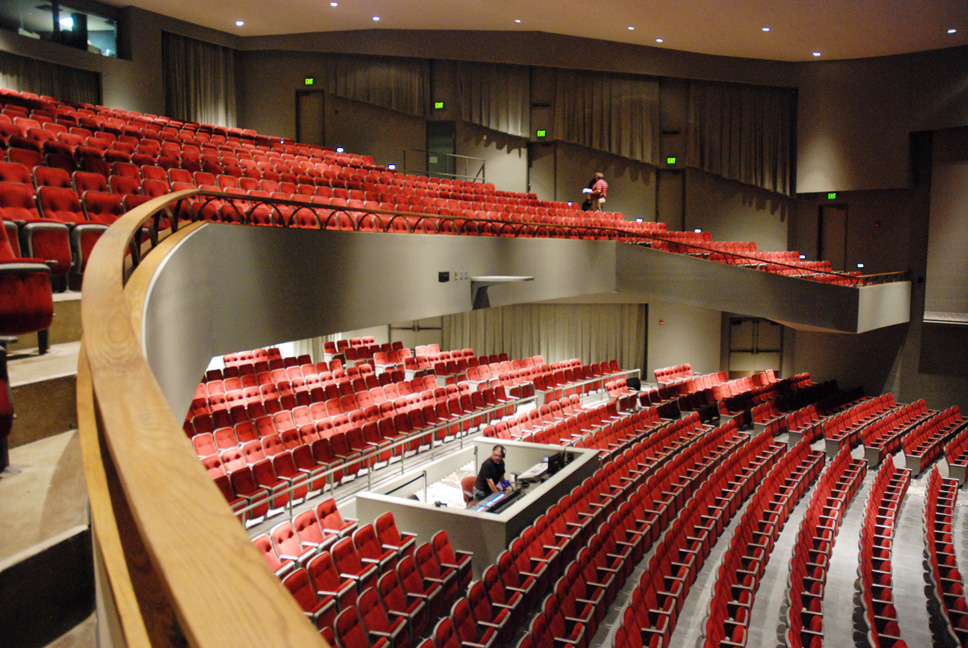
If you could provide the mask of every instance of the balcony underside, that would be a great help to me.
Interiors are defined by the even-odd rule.
[[[479,284],[473,278],[534,277],[525,282],[497,283],[486,289],[489,306],[583,298],[619,302],[668,301],[770,319],[798,329],[859,333],[909,321],[910,282],[855,288],[827,285],[614,242],[363,233],[228,226],[204,224],[187,233],[159,268],[148,291],[143,323],[146,356],[174,412],[186,411],[199,378],[212,356],[318,335],[471,310]]]

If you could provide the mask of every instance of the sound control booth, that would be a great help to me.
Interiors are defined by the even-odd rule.
[[[417,534],[419,542],[428,541],[438,530],[445,529],[455,546],[475,554],[474,567],[476,574],[479,565],[492,564],[499,553],[535,519],[600,467],[597,451],[573,448],[554,448],[547,445],[504,440],[499,444],[505,447],[505,480],[502,491],[477,502],[467,502],[460,484],[476,476],[484,460],[490,457],[495,439],[477,437],[465,450],[416,469],[371,491],[358,494],[356,499],[357,515],[365,518],[388,510],[392,512],[398,527]]]

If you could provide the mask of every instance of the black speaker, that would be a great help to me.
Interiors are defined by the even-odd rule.
[[[630,390],[637,391],[641,391],[641,382],[640,378],[636,377],[630,377],[626,379],[627,386]]]

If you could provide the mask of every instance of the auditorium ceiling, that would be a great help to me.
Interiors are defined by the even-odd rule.
[[[398,30],[470,30],[546,32],[706,54],[784,61],[833,60],[890,55],[968,45],[968,3],[964,0],[624,0],[518,2],[511,0],[215,0],[203,2],[179,0],[105,0],[108,4],[137,7],[210,28],[246,36],[377,29]]]

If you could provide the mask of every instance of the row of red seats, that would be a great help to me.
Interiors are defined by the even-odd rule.
[[[521,439],[530,431],[539,429],[572,415],[576,415],[584,409],[581,404],[579,396],[573,395],[569,397],[549,402],[541,406],[511,417],[495,421],[493,425],[486,426],[483,431],[483,435],[488,437],[506,439]]]
[[[639,648],[643,646],[667,645],[676,626],[679,613],[691,586],[718,538],[747,497],[785,451],[783,444],[774,441],[770,435],[761,433],[746,443],[736,444],[708,479],[702,483],[689,505],[682,509],[660,543],[632,594],[630,602],[623,611],[621,624],[616,633],[615,648]]]
[[[342,406],[351,404],[346,398],[358,398],[353,396],[312,403],[308,406],[293,404],[291,409],[286,409],[286,397],[251,402],[246,406],[234,406],[230,410],[216,409],[210,413],[189,413],[183,428],[190,439],[203,434],[211,434],[222,428],[232,428],[239,445],[250,439],[271,434],[280,434],[296,429],[306,432],[326,433],[333,429],[344,430],[348,427],[423,411],[424,418],[434,420],[431,410],[436,410],[439,417],[448,419],[475,411],[496,408],[488,417],[503,416],[514,407],[513,399],[507,397],[501,387],[471,392],[466,384],[467,391],[462,390],[451,393],[445,388],[427,389],[363,408],[344,411]],[[409,387],[414,381],[391,385]],[[369,396],[381,388],[359,393]],[[384,395],[397,393],[392,389],[384,391]]]
[[[547,597],[530,627],[530,636],[533,641],[553,640],[582,642],[588,640],[587,624],[600,622],[634,565],[651,543],[672,512],[682,505],[685,491],[701,481],[704,474],[715,460],[714,446],[722,438],[711,432],[711,437],[700,444],[691,444],[682,451],[668,453],[671,460],[655,471],[657,461],[633,465],[610,462],[549,511],[547,518],[540,516],[498,561],[498,570],[517,573],[515,578],[504,581],[534,599],[534,590],[543,591],[541,584],[557,577],[562,569],[576,573],[571,586],[583,588],[575,598],[583,607],[568,625],[553,621],[555,600],[550,606]],[[564,520],[571,533],[559,534],[554,532],[555,519]],[[534,547],[530,554],[524,546]]]
[[[413,395],[442,388],[426,385],[426,376],[406,382],[403,371],[389,371],[376,375],[371,373],[364,377],[352,379],[327,377],[323,374],[313,374],[304,378],[296,375],[292,380],[257,382],[253,384],[251,378],[241,387],[236,385],[237,380],[230,378],[219,385],[218,381],[199,385],[189,411],[189,417],[201,414],[214,414],[220,411],[231,411],[233,419],[237,422],[246,418],[256,418],[260,415],[250,412],[248,417],[240,417],[235,413],[261,405],[269,406],[269,402],[279,400],[283,409],[293,409],[298,406],[318,407],[322,413],[330,409],[329,416],[335,415],[333,409],[323,404],[336,402],[335,413],[347,412],[374,404],[380,406],[402,399],[414,400]],[[394,413],[394,405],[383,408],[386,413]],[[269,413],[279,410],[274,407]],[[208,393],[209,386],[213,392]]]
[[[822,606],[825,586],[834,543],[847,508],[863,481],[867,467],[863,459],[851,459],[849,448],[845,446],[831,462],[820,478],[797,535],[789,568],[790,574],[787,591],[786,634],[787,645],[793,648],[822,646],[823,634]]]
[[[278,433],[269,433],[267,437],[200,458],[221,488],[228,501],[243,521],[254,521],[266,515],[278,514],[314,492],[357,477],[408,452],[420,452],[483,423],[485,419],[498,411],[500,406],[469,412],[448,412],[444,418],[429,406],[408,413],[338,429],[317,425],[305,425]]]
[[[965,595],[963,579],[958,566],[953,539],[955,522],[954,512],[958,497],[958,481],[941,477],[940,471],[937,467],[930,474],[925,496],[924,531],[926,577],[930,585],[929,594],[937,606],[927,606],[936,623],[948,637],[951,645],[965,645],[968,641],[968,600]]]
[[[912,476],[918,476],[932,462],[940,455],[948,439],[963,430],[968,429],[968,425],[964,422],[957,405],[937,413],[926,421],[915,426],[910,432],[903,436],[902,442],[907,466],[912,472]]]
[[[423,376],[409,381],[403,380],[402,372],[391,371],[380,374],[379,378],[371,374],[365,378],[341,379],[325,378],[323,373],[304,379],[298,377],[290,381],[249,384],[241,388],[236,386],[235,379],[229,378],[220,386],[218,380],[198,386],[185,422],[194,424],[196,418],[210,416],[214,421],[214,427],[221,427],[274,414],[282,410],[294,410],[298,407],[309,407],[313,420],[331,418],[341,413],[350,414],[359,407],[360,396],[366,392],[370,405],[377,407],[382,414],[389,415],[411,409],[425,401],[432,402],[447,396],[447,388],[437,387],[433,376]],[[213,426],[207,425],[203,428],[185,428],[190,437],[196,432],[213,430]],[[213,394],[206,393],[210,387]]]
[[[330,642],[350,646],[385,645],[400,647],[415,645],[451,602],[456,602],[469,586],[471,555],[454,550],[445,531],[437,532],[429,543],[415,545],[415,535],[398,531],[391,513],[385,513],[372,524],[343,532],[335,542],[320,550],[308,528],[296,540],[283,528],[281,546],[292,552],[305,548],[304,554],[290,559],[295,568],[287,574],[284,569],[277,572],[310,619]],[[278,562],[278,554],[260,537],[261,549],[272,567]]]
[[[865,450],[872,465],[877,465],[881,459],[894,453],[901,447],[903,436],[919,423],[924,421],[934,413],[927,409],[924,399],[895,409],[864,427],[862,433]]]
[[[906,648],[907,644],[900,638],[897,609],[894,602],[891,560],[894,535],[898,514],[911,479],[910,471],[895,468],[893,461],[885,461],[875,477],[866,505],[863,525],[860,532],[859,566],[860,598],[868,640],[872,646],[882,646],[886,648]]]
[[[721,396],[720,411],[725,414],[732,414],[755,407],[756,405],[809,387],[813,384],[807,372],[779,380],[775,378],[772,369],[765,372],[728,382],[721,386],[725,388]],[[716,390],[714,386],[714,395]]]
[[[823,432],[824,438],[837,444],[838,448],[855,446],[861,441],[863,426],[874,419],[884,415],[897,407],[892,392],[869,399],[863,400],[854,406],[823,421]]]
[[[73,268],[77,273],[83,270],[93,246],[109,225],[123,214],[120,198],[99,192],[84,192],[84,202],[73,189],[47,186],[42,186],[35,195],[32,184],[0,182],[0,217],[10,242],[18,241],[14,254],[52,261],[51,269],[54,276],[66,276]]]
[[[687,363],[684,364],[661,368],[654,369],[655,380],[660,384],[666,384],[678,381],[682,379],[691,377],[694,375],[692,371],[691,364]]]
[[[945,447],[945,457],[949,470],[949,476],[958,480],[959,484],[963,484],[968,473],[968,429],[964,429],[954,435]]]
[[[486,382],[495,379],[508,372],[545,365],[544,357],[540,355],[513,360],[509,360],[506,354],[502,354],[493,358],[489,357],[485,360],[478,359],[477,365],[470,361],[466,374],[466,379],[471,382]]]
[[[583,411],[539,429],[527,432],[519,439],[530,442],[597,450],[600,457],[604,460],[616,457],[638,441],[641,436],[657,426],[659,418],[654,407],[629,414],[620,411],[611,403]],[[692,423],[691,418],[684,426]]]
[[[297,196],[309,199],[306,195],[297,191],[295,186],[301,174],[309,179],[315,176],[325,178],[330,169],[321,170],[316,165],[321,157],[344,167],[370,168],[369,173],[377,173],[373,180],[383,179],[404,185],[407,180],[401,177],[378,175],[385,173],[384,169],[372,165],[372,160],[336,154],[318,148],[304,146],[302,151],[292,142],[281,139],[277,141],[251,132],[244,136],[239,132],[231,146],[220,147],[211,143],[215,138],[214,128],[195,124],[180,124],[173,127],[174,121],[158,122],[156,116],[146,121],[145,116],[114,112],[99,108],[92,111],[91,119],[94,124],[104,124],[99,137],[88,138],[103,144],[82,147],[93,150],[95,158],[109,150],[118,158],[108,158],[113,161],[127,160],[133,163],[173,168],[179,167],[190,172],[204,171],[213,176],[211,185],[203,183],[204,186],[217,186],[214,176],[220,174],[235,177],[243,177],[249,172],[264,178],[266,173],[283,173],[288,171],[291,176],[292,191],[276,194],[270,189],[260,186],[266,197],[270,195],[293,198]],[[290,221],[293,209],[287,208],[288,214],[283,214],[281,209],[243,209],[224,203],[215,203],[203,215],[204,219],[272,225]],[[360,224],[341,212],[336,214],[311,215],[309,210],[300,210],[291,223],[296,226],[321,227],[340,229],[360,229]],[[548,215],[544,216],[535,213],[536,220],[549,219],[556,223],[569,224],[578,219],[568,216],[563,203],[542,203],[529,195],[517,200],[529,203],[528,209],[549,209]],[[686,232],[676,232],[647,243],[663,249],[688,252],[689,248],[678,249],[694,241],[705,242],[709,235]],[[428,208],[433,215],[460,210],[465,218],[469,213],[492,218],[500,212],[486,211],[487,203],[481,202],[482,210],[462,209],[462,205],[422,205],[418,211],[425,212]],[[613,215],[612,219],[593,219],[592,226],[617,226],[634,233],[654,232],[658,229],[649,224],[627,222]],[[814,267],[808,262],[800,262],[798,258],[794,264],[805,266],[791,271],[795,273],[810,272],[809,277],[839,283],[845,281],[841,276],[814,273],[824,267]],[[444,200],[433,188],[455,188],[454,184],[417,179],[412,181],[416,192],[421,181],[426,184],[427,197],[438,202]],[[460,196],[482,197],[499,194],[491,187],[480,188],[465,183],[460,189]],[[62,133],[48,132],[39,121],[27,124],[36,136],[45,141],[55,141]],[[462,229],[449,224],[428,222],[429,230],[423,228],[419,231],[432,231],[436,233],[449,233]],[[247,148],[256,151],[260,148],[264,149],[261,159],[244,159],[238,151]],[[43,150],[43,144],[20,135],[22,145]],[[41,104],[48,103],[55,121],[62,110],[52,101],[42,100]],[[403,221],[392,222],[395,231],[413,231],[412,225],[404,227]],[[761,270],[791,272],[785,267],[772,268],[768,265],[760,265]],[[74,159],[68,155],[66,161],[61,161],[69,170],[73,170]],[[373,204],[382,209],[390,209],[388,200]],[[108,162],[102,159],[103,168],[97,170],[108,175]],[[480,234],[479,228],[475,226],[466,233]],[[227,173],[226,160],[232,161],[231,173]],[[78,145],[74,142],[73,157],[77,156]],[[220,134],[226,145],[231,138]],[[361,229],[377,229],[371,224]],[[60,142],[70,150],[71,143]],[[532,235],[536,232],[524,231],[523,235]],[[303,160],[296,159],[299,153],[303,154]],[[499,234],[498,230],[490,229],[490,233]],[[108,120],[115,120],[111,126],[107,126]],[[556,215],[551,216],[550,209],[556,210]],[[23,128],[17,124],[10,124],[14,128]],[[235,149],[235,153],[224,150],[226,148]],[[270,158],[275,148],[276,158]],[[393,202],[394,208],[400,204]],[[502,203],[494,203],[499,208]],[[145,130],[150,123],[151,129]],[[202,139],[201,133],[207,133]]]
[[[801,441],[783,457],[757,488],[741,519],[719,569],[705,630],[704,646],[711,648],[726,645],[745,645],[750,621],[748,612],[754,601],[762,575],[777,539],[796,503],[818,476],[824,465],[824,453],[811,451],[807,441]]]
[[[534,374],[533,379],[535,393],[542,393],[545,400],[558,399],[575,394],[584,394],[604,389],[605,377],[622,371],[615,360],[587,365],[574,365],[556,369],[553,363],[552,370]]]

